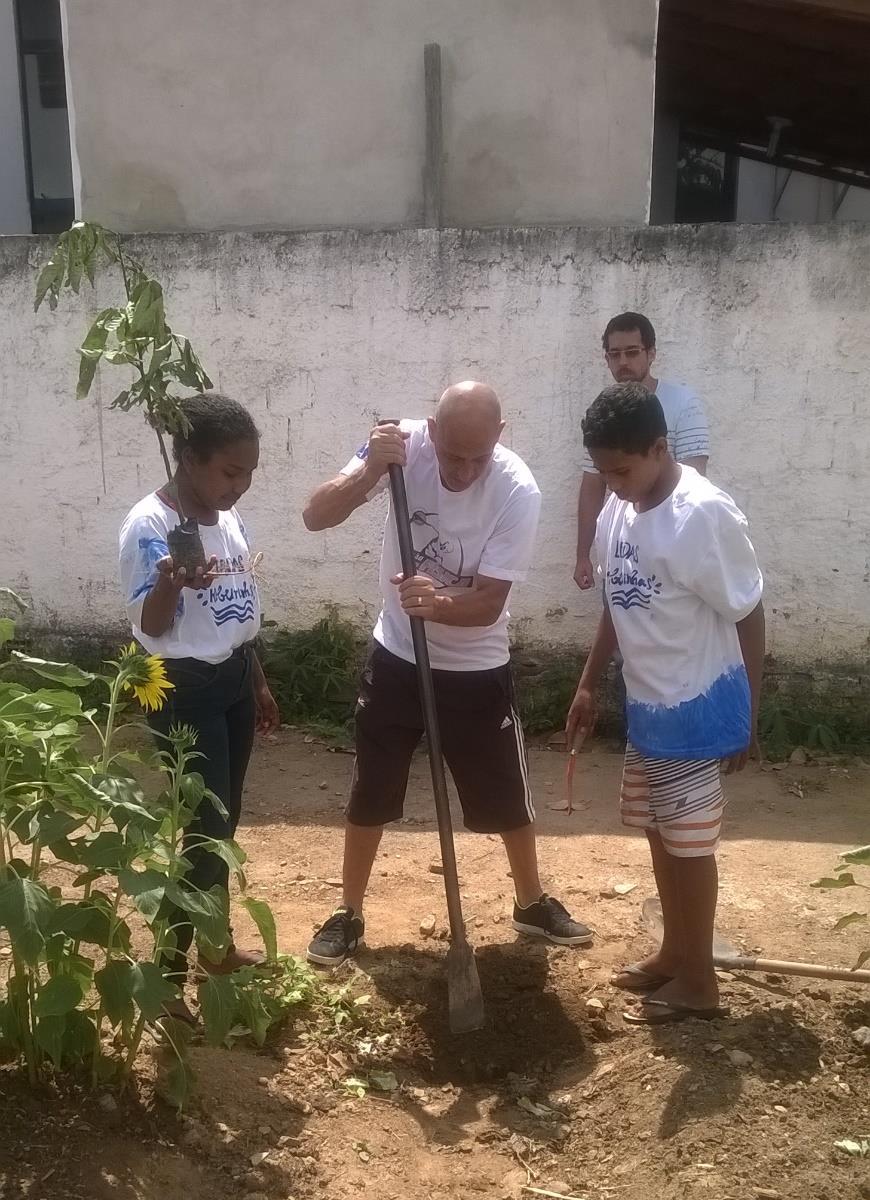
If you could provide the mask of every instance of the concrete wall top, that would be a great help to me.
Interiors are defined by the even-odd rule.
[[[384,227],[422,224],[425,135],[423,52],[427,41],[442,44],[444,77],[445,223],[459,226],[522,223],[644,223],[648,214],[657,0],[326,0],[211,0],[207,5],[161,0],[64,0],[74,146],[81,175],[78,213],[121,230],[155,229]]]
[[[185,235],[136,238],[137,249],[165,284],[171,323],[192,338],[217,386],[249,404],[263,434],[261,469],[242,507],[262,552],[267,615],[284,625],[308,626],[332,603],[360,622],[368,620],[378,599],[377,560],[384,505],[376,501],[338,530],[312,535],[303,528],[300,510],[313,485],[336,473],[384,411],[422,417],[447,382],[475,375],[500,391],[508,420],[506,439],[531,465],[543,490],[543,515],[533,573],[512,599],[515,631],[529,640],[574,646],[588,644],[600,611],[599,595],[579,592],[572,581],[581,416],[608,378],[599,340],[607,317],[628,307],[648,313],[658,329],[660,376],[691,381],[704,398],[713,430],[711,474],[746,510],[766,577],[771,651],[794,663],[867,663],[870,626],[870,339],[870,225],[729,226],[600,231],[584,229],[362,233]],[[118,297],[107,288],[32,314],[35,275],[50,246],[46,239],[0,238],[0,541],[1,581],[32,596],[36,622],[78,632],[120,629],[124,617],[116,580],[116,531],[126,510],[161,479],[160,459],[143,421],[106,407],[125,382],[120,368],[104,368],[89,402],[75,402],[76,353],[89,313]]]

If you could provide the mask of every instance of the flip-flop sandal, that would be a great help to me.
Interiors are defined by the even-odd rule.
[[[696,1019],[709,1021],[726,1018],[730,1015],[730,1009],[726,1007],[698,1008],[660,1000],[650,999],[643,1002],[638,1011],[623,1013],[623,1018],[628,1024],[653,1026],[677,1023],[691,1019]]]
[[[625,991],[635,993],[642,993],[655,990],[671,981],[672,977],[665,975],[658,975],[646,971],[637,964],[629,964],[617,971],[610,979],[610,984]],[[629,984],[617,982],[618,976],[627,975],[631,977],[633,982]]]

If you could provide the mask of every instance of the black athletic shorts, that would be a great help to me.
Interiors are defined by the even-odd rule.
[[[530,824],[534,818],[523,732],[515,706],[510,666],[480,671],[433,671],[444,758],[456,784],[467,830],[482,833],[504,833]],[[356,759],[347,816],[352,825],[378,826],[401,818],[412,756],[424,733],[415,667],[376,643],[364,671],[355,717]]]

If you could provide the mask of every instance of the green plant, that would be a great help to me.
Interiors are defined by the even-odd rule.
[[[369,996],[354,996],[350,984],[335,989],[327,987],[308,963],[298,957],[273,954],[269,971],[258,968],[244,968],[230,975],[209,977],[201,985],[199,991],[200,1010],[205,1015],[207,1040],[216,1045],[231,1045],[239,1038],[251,1035],[259,1046],[263,1044],[270,1028],[280,1022],[292,1009],[305,1009],[311,1017],[314,1033],[305,1035],[305,1040],[319,1040],[337,1033],[347,1025],[356,1025],[369,1000]]]
[[[833,876],[821,878],[813,883],[812,887],[825,890],[852,888],[870,891],[870,883],[865,883],[855,880],[853,868],[870,868],[870,846],[863,846],[842,854]],[[854,911],[839,919],[834,928],[839,931],[856,924],[866,926],[870,925],[870,913],[866,911]],[[860,969],[870,958],[870,946],[861,951],[854,965],[854,969]]]
[[[0,652],[15,637],[16,625],[14,617],[10,616],[0,616]],[[0,602],[5,602],[6,606],[12,611],[25,612],[27,606],[23,599],[9,588],[0,588]]]
[[[77,396],[87,397],[101,361],[123,367],[134,379],[114,397],[110,407],[128,411],[135,408],[143,410],[148,424],[155,432],[169,485],[173,485],[173,472],[165,436],[187,431],[190,426],[179,398],[172,389],[176,384],[201,392],[213,386],[186,337],[174,333],[166,319],[163,288],[124,247],[119,236],[96,224],[77,222],[58,238],[50,261],[42,269],[37,282],[35,304],[37,311],[46,298],[53,311],[64,288],[78,295],[84,277],[94,286],[98,266],[107,263],[119,268],[126,303],[99,311],[78,351],[80,357]],[[177,567],[185,567],[191,576],[207,564],[196,518],[186,516],[177,488],[174,500],[181,522],[167,534],[168,549]]]
[[[759,737],[769,758],[776,759],[786,758],[794,748],[801,747],[824,754],[831,754],[840,751],[851,739],[848,735],[844,737],[833,724],[830,715],[817,712],[808,707],[786,701],[775,693],[763,698],[760,706],[759,719]]]
[[[8,974],[0,1004],[0,1043],[6,1055],[23,1062],[33,1084],[46,1070],[87,1069],[92,1083],[130,1078],[142,1039],[162,1017],[165,1005],[179,995],[178,987],[164,978],[160,959],[176,943],[168,912],[177,905],[195,927],[197,947],[218,960],[229,945],[228,894],[221,888],[199,891],[183,881],[188,865],[183,846],[185,831],[203,799],[220,804],[195,771],[194,733],[183,727],[172,729],[165,748],[152,756],[161,767],[166,785],[157,798],[146,800],[130,769],[143,755],[118,746],[119,735],[139,723],[128,718],[126,696],[134,695],[147,706],[158,708],[168,687],[161,662],[131,647],[100,676],[69,665],[13,653],[12,664],[52,685],[33,688],[0,679],[0,932],[9,942]],[[182,1034],[171,1021],[159,1033],[176,1051],[173,1099],[181,1104],[191,1083]],[[234,842],[202,838],[197,841],[225,859],[243,889],[245,855]],[[243,900],[264,936],[270,957],[276,958],[274,919],[265,903],[247,897]],[[105,699],[99,710],[83,708],[80,691],[92,683],[103,686]],[[147,930],[150,949],[143,955],[135,952],[134,929]],[[87,751],[86,731],[98,738],[97,754]],[[208,1029],[217,1017],[211,1005],[202,1013]],[[249,1030],[257,1036],[263,1024],[250,1021]],[[254,980],[237,982],[240,998],[249,984]]]
[[[524,731],[529,735],[548,733],[564,728],[567,713],[574,695],[582,666],[582,658],[577,655],[566,655],[562,660],[549,663],[534,673],[527,672],[520,661],[516,668],[518,705]]]
[[[353,714],[364,647],[353,626],[339,618],[331,608],[311,629],[271,632],[264,638],[263,665],[285,720],[307,725],[327,734],[337,733],[346,736]]]
[[[166,319],[163,288],[156,279],[148,275],[142,263],[124,248],[120,236],[95,223],[77,222],[59,237],[49,262],[41,270],[36,287],[35,310],[47,299],[51,309],[56,309],[61,292],[67,289],[78,295],[85,277],[93,287],[100,264],[118,267],[123,284],[126,303],[99,311],[78,351],[80,358],[77,398],[87,397],[101,361],[120,366],[133,373],[133,382],[116,395],[110,406],[127,411],[137,407],[144,409],[146,420],[156,433],[167,476],[171,480],[173,474],[164,435],[186,430],[187,423],[178,398],[171,390],[176,384],[200,392],[213,386],[186,337],[174,333]]]

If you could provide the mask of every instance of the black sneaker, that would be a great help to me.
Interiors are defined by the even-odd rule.
[[[319,929],[307,949],[307,961],[320,965],[329,966],[339,965],[347,958],[354,955],[363,944],[364,928],[364,921],[355,915],[351,907],[339,907]]]
[[[530,936],[544,938],[555,944],[567,946],[578,946],[590,944],[593,939],[593,933],[588,927],[572,919],[565,907],[554,898],[544,895],[538,901],[524,908],[515,903],[513,913],[513,929],[520,933]]]

